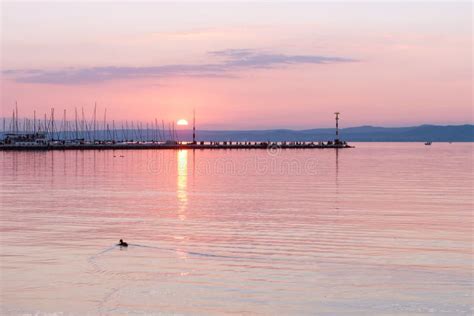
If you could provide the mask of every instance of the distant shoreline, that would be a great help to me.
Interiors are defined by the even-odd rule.
[[[424,125],[409,127],[386,127],[364,126],[344,128],[340,128],[340,139],[349,142],[424,142],[428,141],[435,142],[474,142],[474,125],[470,124],[463,125]],[[196,140],[217,141],[236,141],[240,142],[253,141],[263,142],[302,141],[308,142],[315,141],[327,141],[334,140],[335,136],[335,128],[321,128],[301,130],[280,129],[258,130],[200,130],[198,125],[196,132],[197,136]],[[175,135],[177,140],[186,142],[192,140],[192,129],[187,130],[177,130]],[[134,136],[133,141],[148,141],[146,135],[152,135],[158,131],[164,135],[167,131],[148,129],[150,130],[142,129],[140,133],[141,137]],[[136,130],[130,129],[115,129],[116,140],[120,140],[125,135],[137,135]],[[106,135],[110,138],[110,131],[97,130],[95,136],[97,140],[105,139]],[[54,138],[61,138],[63,132],[56,131]],[[65,133],[74,134],[71,130]]]

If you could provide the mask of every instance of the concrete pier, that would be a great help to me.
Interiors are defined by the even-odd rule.
[[[234,141],[216,142],[191,142],[189,143],[183,142],[116,142],[118,143],[110,142],[80,143],[68,142],[50,142],[46,144],[23,144],[19,143],[11,144],[0,144],[0,150],[6,151],[7,150],[127,150],[150,149],[162,150],[167,149],[258,149],[317,149],[340,148],[353,148],[345,142],[337,141],[319,142],[238,142]]]

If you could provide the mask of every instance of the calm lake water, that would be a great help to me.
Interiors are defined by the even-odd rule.
[[[231,314],[334,315],[350,313],[364,315],[433,313],[447,315],[469,315],[473,314],[473,144],[468,144],[358,143],[354,149],[260,151],[256,150],[134,151],[0,152],[1,198],[0,298],[2,315],[57,313],[62,314],[181,314],[204,315]],[[127,249],[114,246],[121,237],[131,244]]]

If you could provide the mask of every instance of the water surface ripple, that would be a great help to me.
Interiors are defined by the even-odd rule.
[[[354,150],[284,150],[273,152],[247,150],[111,151],[0,152],[1,198],[0,298],[2,315],[55,313],[72,314],[188,314],[197,315],[244,314],[324,315],[417,314],[469,315],[473,314],[473,260],[472,233],[473,205],[472,148],[471,144],[359,143]],[[120,237],[130,243],[128,249],[115,246]]]

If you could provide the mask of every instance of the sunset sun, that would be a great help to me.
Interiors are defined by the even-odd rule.
[[[185,126],[188,125],[188,121],[184,119],[181,119],[177,121],[177,125]]]

